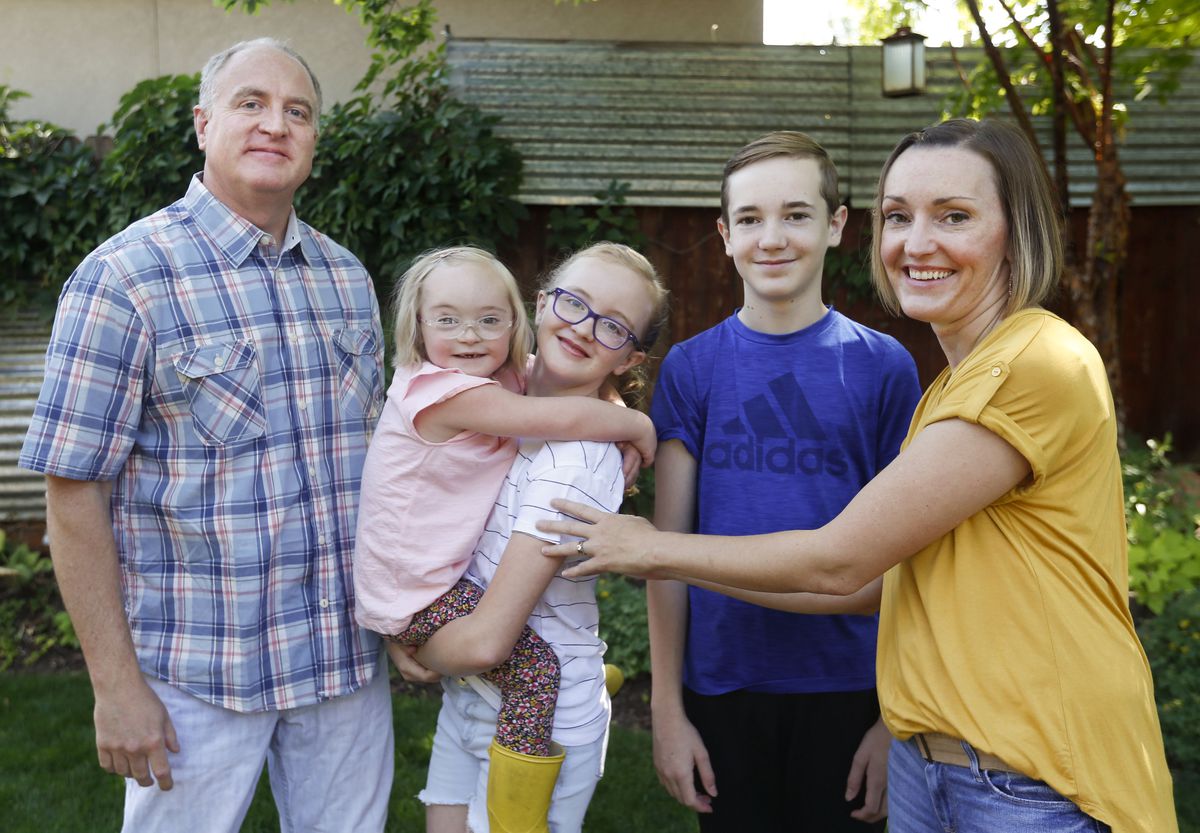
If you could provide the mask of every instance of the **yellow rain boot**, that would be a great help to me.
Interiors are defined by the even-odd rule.
[[[623,685],[625,680],[624,674],[618,666],[606,663],[603,667],[605,676],[605,687],[610,697],[614,697]]]
[[[528,755],[509,750],[493,740],[489,750],[490,761],[487,794],[487,813],[491,833],[549,833],[547,818],[554,786],[566,754],[558,743],[551,743],[552,755],[548,757]]]

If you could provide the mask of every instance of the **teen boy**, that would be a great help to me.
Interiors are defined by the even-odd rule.
[[[744,305],[721,324],[673,347],[661,367],[651,412],[658,430],[655,524],[659,529],[725,535],[745,535],[821,526],[834,517],[897,452],[920,393],[913,359],[895,340],[855,323],[821,303],[821,281],[825,252],[839,243],[848,211],[840,205],[836,168],[822,147],[802,132],[775,132],[742,147],[725,165],[719,230],[744,285]],[[879,582],[848,599],[801,594],[781,596],[737,592],[738,598],[670,581],[654,581],[648,589],[653,678],[652,707],[655,763],[662,783],[677,801],[698,811],[702,833],[717,831],[863,831],[883,829],[888,734],[879,719],[873,679]]]

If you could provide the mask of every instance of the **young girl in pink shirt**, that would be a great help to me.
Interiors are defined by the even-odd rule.
[[[655,433],[650,419],[640,412],[586,396],[524,397],[524,370],[533,343],[515,279],[495,257],[477,248],[462,246],[437,250],[419,257],[404,275],[395,293],[395,374],[364,464],[354,560],[356,618],[359,624],[390,639],[389,652],[422,645],[445,623],[473,611],[483,591],[462,578],[518,446],[515,439],[630,441],[648,465],[655,449]],[[527,626],[507,661],[482,676],[500,688],[501,700],[496,736],[497,744],[521,755],[548,756],[561,668],[553,650]]]

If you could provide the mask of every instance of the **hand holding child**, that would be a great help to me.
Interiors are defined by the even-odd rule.
[[[403,679],[412,683],[436,683],[442,678],[438,672],[429,669],[419,663],[414,657],[418,646],[411,646],[388,640],[386,644],[387,653]]]

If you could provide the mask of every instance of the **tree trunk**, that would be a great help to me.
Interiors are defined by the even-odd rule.
[[[1000,0],[1016,32],[1042,62],[1048,74],[1053,106],[1053,180],[1064,215],[1064,264],[1062,281],[1067,291],[1072,322],[1094,344],[1103,360],[1113,396],[1119,431],[1123,433],[1125,412],[1120,371],[1120,311],[1121,281],[1127,256],[1130,212],[1126,181],[1117,154],[1113,116],[1113,80],[1115,0],[1104,0],[1103,48],[1097,55],[1080,40],[1079,51],[1086,52],[1086,62],[1070,45],[1072,37],[1081,37],[1063,17],[1059,0],[1046,0],[1049,45],[1038,45],[1010,5]],[[1070,218],[1065,125],[1068,114],[1086,145],[1092,150],[1097,179],[1088,217],[1086,250],[1081,253],[1075,250]],[[994,68],[1012,114],[1037,149],[1044,167],[1045,161],[1028,113],[1018,94],[1003,54],[996,46],[981,14],[979,0],[963,0],[976,24],[987,58]],[[1076,52],[1076,60],[1067,63],[1067,52]]]
[[[1095,158],[1097,184],[1089,217],[1086,266],[1094,293],[1092,304],[1100,327],[1095,343],[1105,363],[1114,400],[1118,429],[1122,438],[1125,414],[1120,368],[1119,289],[1127,257],[1130,211],[1125,177],[1118,159],[1113,114],[1114,28],[1115,0],[1107,0],[1103,44],[1103,60],[1100,70],[1100,116],[1095,134]]]
[[[1130,221],[1130,209],[1125,177],[1112,146],[1109,152],[1096,161],[1097,181],[1089,212],[1085,254],[1080,268],[1066,271],[1065,276],[1075,325],[1096,347],[1104,361],[1116,408],[1118,424],[1123,426],[1125,413],[1119,363],[1120,351],[1119,310],[1120,286],[1126,260]]]
[[[1060,204],[1064,228],[1064,274],[1074,273],[1078,267],[1074,236],[1070,227],[1071,212],[1069,191],[1067,136],[1068,103],[1066,89],[1064,62],[1064,26],[1057,0],[1047,0],[1047,6],[1050,37],[1047,60],[1051,72],[1053,109],[1052,113],[1053,141],[1054,181]]]

